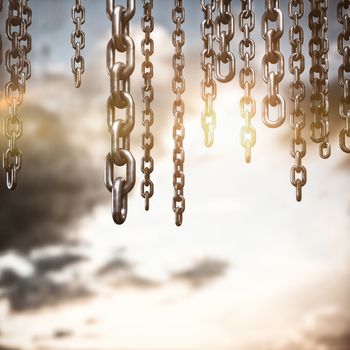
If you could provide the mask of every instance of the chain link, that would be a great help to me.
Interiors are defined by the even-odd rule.
[[[173,210],[175,214],[175,221],[177,226],[181,226],[183,219],[183,214],[185,210],[184,185],[185,185],[184,166],[185,155],[183,147],[183,142],[185,135],[185,130],[183,120],[185,109],[185,105],[181,95],[185,92],[185,80],[183,74],[185,63],[185,57],[182,49],[185,43],[185,33],[181,26],[185,20],[185,10],[182,0],[174,0],[174,7],[172,11],[172,18],[173,22],[176,26],[172,36],[172,41],[175,51],[173,58],[174,77],[172,83],[172,89],[176,97],[175,101],[173,103],[174,126],[173,127],[173,138],[175,142],[175,147],[173,153],[174,172],[173,177],[174,196],[173,199]]]
[[[0,33],[0,67],[2,66],[3,60],[3,41],[1,31]],[[3,103],[2,87],[0,90],[0,116],[2,115]],[[0,16],[3,9],[3,0],[0,0]]]
[[[231,0],[216,0],[217,4],[218,10],[217,16],[215,22],[215,37],[219,45],[219,51],[216,56],[215,72],[215,76],[218,81],[224,83],[230,82],[234,78],[235,74],[235,58],[233,54],[230,49],[230,44],[234,37],[234,18],[233,14],[231,10]],[[224,73],[224,68],[227,64],[226,73]]]
[[[215,13],[216,5],[215,0],[210,0],[207,4],[205,0],[201,0],[201,9],[204,15],[204,19],[201,23],[201,37],[204,44],[204,48],[201,53],[201,68],[205,74],[201,84],[202,98],[205,103],[205,107],[202,113],[201,121],[204,132],[204,142],[207,147],[211,147],[214,142],[214,133],[216,126],[216,114],[213,107],[214,101],[217,95],[217,88],[215,80],[213,78],[213,73],[215,68],[216,56],[213,46],[213,42],[215,38],[215,23],[213,19],[213,14]]]
[[[129,24],[135,13],[135,0],[127,0],[127,7],[116,5],[114,0],[106,0],[106,9],[107,15],[112,24],[112,37],[108,43],[106,53],[107,69],[110,76],[110,95],[107,102],[107,124],[111,139],[111,144],[110,151],[106,157],[105,180],[106,187],[112,194],[112,215],[114,220],[117,224],[121,224],[125,222],[128,210],[128,194],[133,188],[135,184],[136,172],[136,162],[130,150],[130,135],[134,127],[135,121],[135,105],[134,100],[130,92],[130,79],[135,67],[135,47],[133,39],[129,36]],[[115,177],[115,166],[120,167],[126,166],[126,177],[119,176]],[[117,60],[117,56],[124,53],[126,57],[125,63]],[[125,119],[120,118],[121,110],[125,111]]]
[[[3,128],[4,134],[8,140],[8,147],[3,155],[3,166],[6,173],[6,178],[7,186],[10,190],[14,190],[17,186],[18,174],[22,164],[22,153],[18,146],[18,139],[23,135],[23,122],[18,111],[18,107],[23,103],[23,99],[26,87],[26,81],[31,77],[31,66],[27,56],[31,49],[31,37],[28,32],[28,28],[31,24],[32,20],[32,12],[28,4],[27,0],[9,0],[8,15],[6,23],[6,34],[11,43],[11,47],[6,52],[6,68],[10,76],[10,80],[5,86],[5,100],[10,112],[4,121]]]
[[[154,185],[150,177],[154,167],[154,161],[151,155],[151,151],[154,144],[154,137],[150,130],[150,129],[154,122],[154,112],[151,106],[151,104],[154,98],[154,90],[152,85],[153,71],[153,65],[150,59],[154,51],[154,42],[150,35],[154,29],[154,19],[152,15],[153,4],[153,0],[143,0],[143,4],[144,14],[141,20],[142,29],[145,35],[142,41],[141,46],[142,53],[144,57],[144,61],[141,68],[144,81],[144,85],[142,88],[142,94],[144,106],[144,110],[142,112],[142,122],[145,129],[142,135],[142,149],[144,150],[144,154],[142,158],[141,170],[144,175],[144,178],[141,184],[141,194],[145,201],[145,210],[149,210],[149,202],[154,193]]]
[[[71,12],[71,16],[72,20],[75,25],[75,29],[71,35],[71,43],[75,53],[71,60],[72,73],[74,74],[74,79],[75,87],[78,88],[81,86],[81,82],[82,76],[85,70],[85,62],[84,58],[81,54],[81,50],[83,50],[85,46],[85,34],[82,30],[82,26],[85,22],[85,7],[82,5],[81,0],[75,0],[75,4],[72,8]]]
[[[251,36],[251,34],[255,27],[255,15],[253,11],[253,0],[241,0],[241,11],[239,17],[239,26],[240,30],[243,34],[243,38],[239,44],[239,55],[245,66],[241,69],[239,78],[240,86],[244,91],[244,95],[240,101],[240,111],[241,117],[245,119],[245,124],[241,129],[241,144],[245,149],[245,159],[248,164],[251,160],[251,151],[256,143],[256,131],[251,122],[256,113],[256,102],[251,92],[256,83],[255,71],[251,65],[251,61],[255,58],[255,43]]]
[[[319,149],[321,158],[325,159],[330,157],[331,153],[331,147],[329,141],[330,130],[329,117],[329,103],[328,88],[329,90],[328,75],[329,65],[328,60],[329,42],[326,36],[328,28],[327,12],[328,4],[328,0],[310,0],[311,6],[311,10],[309,16],[309,25],[312,35],[309,44],[309,53],[312,61],[312,65],[310,69],[310,82],[312,86],[312,93],[310,99],[310,109],[313,115],[313,121],[310,128],[310,136],[313,142],[320,144]]]
[[[350,9],[350,0],[339,0],[337,8],[337,18],[339,23],[343,25],[343,29],[338,38],[338,52],[343,58],[343,63],[339,66],[338,77],[339,83],[343,90],[343,95],[340,100],[339,111],[341,117],[345,122],[345,127],[341,130],[339,138],[340,148],[346,153],[350,153],[350,78],[345,73],[349,74],[350,70],[350,15],[345,11]]]
[[[282,80],[284,76],[284,57],[280,49],[280,40],[284,32],[284,23],[283,14],[279,7],[279,0],[265,0],[265,11],[262,18],[262,36],[266,43],[265,54],[262,60],[262,74],[264,82],[268,85],[268,93],[264,98],[262,104],[262,119],[265,125],[271,128],[275,128],[279,127],[284,123],[286,116],[286,111],[285,100],[279,93],[279,84]],[[277,108],[277,118],[271,118],[271,112],[273,108]],[[270,28],[269,25],[273,24],[276,23],[276,28]],[[272,70],[271,66],[276,66],[276,71]]]
[[[293,24],[290,28],[289,33],[289,40],[291,47],[291,55],[289,59],[289,71],[293,76],[293,80],[290,85],[290,99],[294,104],[292,112],[290,114],[290,125],[294,133],[291,143],[290,154],[294,158],[295,162],[291,169],[291,183],[296,189],[296,197],[297,201],[302,201],[302,189],[307,180],[307,170],[302,164],[302,160],[306,153],[306,142],[302,135],[302,131],[306,124],[306,120],[305,111],[302,109],[301,104],[305,98],[305,85],[300,77],[305,70],[305,58],[303,54],[304,35],[304,31],[302,27],[299,23],[304,14],[304,0],[289,0],[288,10],[289,18],[293,20]]]

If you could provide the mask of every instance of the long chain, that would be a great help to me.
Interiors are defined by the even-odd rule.
[[[221,82],[226,83],[230,81],[234,78],[235,74],[235,58],[233,54],[230,49],[230,43],[234,37],[234,17],[231,10],[231,0],[217,0],[218,12],[215,22],[215,37],[219,44],[219,52],[217,53],[215,69],[215,76],[217,80]],[[228,66],[226,74],[223,73],[225,64]]]
[[[349,143],[350,135],[350,79],[345,73],[350,73],[350,18],[349,13],[345,13],[350,7],[350,0],[340,0],[337,9],[337,14],[338,22],[343,25],[343,30],[338,37],[338,52],[343,58],[343,62],[339,69],[338,79],[340,85],[343,89],[343,95],[340,101],[339,110],[340,116],[345,122],[345,127],[341,131],[339,140],[341,149],[346,153],[350,153],[350,143],[347,144],[347,139]]]
[[[310,69],[310,82],[312,86],[312,92],[310,100],[310,109],[313,114],[313,121],[310,128],[310,136],[313,142],[320,144],[320,156],[324,159],[329,158],[331,154],[331,147],[329,141],[330,130],[329,117],[328,76],[328,58],[329,42],[326,37],[326,33],[328,28],[327,14],[328,0],[310,0],[311,6],[311,10],[309,16],[309,25],[312,35],[309,44],[309,53],[312,60],[312,65]]]
[[[82,30],[82,26],[85,22],[85,7],[82,5],[81,0],[75,0],[75,4],[72,8],[71,12],[71,16],[72,20],[75,25],[75,29],[71,35],[71,43],[75,53],[71,60],[72,72],[74,75],[74,79],[75,87],[78,88],[81,86],[82,73],[83,74],[85,70],[85,62],[84,58],[81,54],[81,50],[85,48],[85,34]]]
[[[289,0],[289,17],[294,21],[289,31],[289,39],[291,47],[291,55],[289,61],[289,70],[294,78],[290,85],[290,99],[294,104],[292,112],[290,114],[290,125],[294,132],[294,136],[292,139],[290,153],[296,162],[291,169],[291,183],[296,189],[296,197],[297,201],[302,201],[302,187],[306,184],[307,178],[307,170],[302,164],[302,160],[306,153],[306,142],[302,135],[302,131],[306,124],[305,111],[301,108],[301,104],[305,97],[305,85],[301,79],[301,75],[305,69],[305,58],[303,54],[304,31],[299,21],[304,15],[304,0]]]
[[[213,78],[213,73],[215,68],[216,56],[213,46],[213,42],[215,38],[215,24],[213,17],[216,7],[216,0],[210,0],[207,4],[205,0],[201,0],[201,8],[204,15],[204,19],[201,23],[201,37],[204,44],[204,48],[201,53],[201,68],[204,73],[204,78],[201,83],[202,97],[205,103],[205,107],[202,113],[201,121],[204,132],[204,142],[207,147],[213,146],[214,141],[214,133],[216,126],[216,114],[213,105],[217,95],[217,88],[215,80]]]
[[[239,55],[245,66],[241,69],[239,78],[240,82],[240,86],[244,91],[244,95],[240,101],[240,113],[246,124],[241,129],[241,144],[245,149],[245,159],[248,164],[251,160],[251,151],[256,143],[256,131],[251,122],[256,113],[256,102],[251,92],[256,83],[255,72],[251,65],[251,61],[255,58],[255,43],[251,36],[251,34],[255,27],[255,15],[253,11],[253,0],[241,0],[241,11],[239,17],[239,27],[244,36],[239,45]]]
[[[0,67],[2,66],[3,60],[3,44],[2,35],[0,31]],[[0,117],[2,113],[2,100],[3,96],[2,93],[2,89],[0,89]],[[0,0],[0,16],[3,9],[3,0]]]
[[[262,18],[262,36],[266,43],[265,54],[262,59],[263,77],[264,82],[268,85],[268,93],[264,98],[262,104],[262,119],[265,125],[271,128],[275,128],[279,127],[284,123],[286,116],[285,100],[279,93],[279,84],[282,80],[284,76],[284,57],[280,50],[280,40],[284,32],[284,23],[283,14],[279,7],[279,0],[265,0],[265,11]],[[277,108],[277,118],[271,119],[271,113],[272,107]],[[269,22],[273,23],[276,22],[276,29],[272,28],[269,28]],[[277,65],[276,71],[272,71],[270,65]]]
[[[183,147],[183,142],[185,135],[185,130],[183,120],[185,109],[185,105],[181,95],[185,92],[185,80],[183,74],[185,63],[185,57],[182,49],[185,43],[185,33],[181,26],[185,20],[185,10],[182,0],[174,0],[174,7],[172,11],[172,18],[173,22],[176,26],[172,36],[172,41],[175,48],[175,52],[173,56],[173,61],[174,77],[172,83],[172,89],[176,97],[175,101],[173,103],[174,124],[173,129],[173,138],[175,142],[175,147],[173,153],[174,172],[173,177],[174,196],[173,199],[173,210],[175,214],[175,221],[177,226],[181,226],[183,219],[183,214],[185,210],[184,185],[185,185],[184,166],[185,155]]]
[[[23,99],[26,87],[26,80],[30,78],[31,74],[31,66],[27,56],[31,49],[31,37],[27,30],[32,21],[32,12],[26,0],[9,0],[8,17],[6,23],[6,33],[8,38],[11,42],[11,46],[6,53],[6,68],[11,77],[9,82],[5,85],[5,99],[9,109],[9,113],[4,122],[3,128],[5,136],[8,140],[8,147],[3,156],[3,165],[6,175],[7,187],[13,191],[17,185],[18,175],[22,162],[22,152],[18,147],[17,143],[23,132],[23,122],[18,111],[18,107],[23,103]]]
[[[130,150],[130,135],[134,127],[135,121],[135,105],[134,100],[130,92],[130,79],[135,67],[135,47],[133,39],[129,36],[129,24],[135,13],[135,0],[128,0],[126,8],[120,5],[116,5],[114,0],[106,0],[106,7],[107,16],[112,21],[112,37],[109,41],[107,47],[107,69],[110,76],[110,96],[107,102],[107,124],[111,139],[111,148],[106,158],[105,181],[106,188],[112,193],[112,215],[114,220],[117,224],[121,224],[125,222],[128,210],[128,194],[133,188],[135,184],[136,170],[136,162]],[[126,178],[121,176],[115,177],[114,166],[122,167],[126,165]],[[125,63],[117,60],[117,53],[125,53],[126,57]],[[120,119],[121,110],[125,110],[126,115],[125,119]],[[118,118],[116,115],[118,111]]]
[[[144,14],[141,20],[142,29],[145,35],[141,45],[142,54],[144,55],[144,61],[142,65],[142,74],[144,81],[144,85],[142,88],[142,94],[144,106],[144,110],[142,112],[142,122],[145,129],[142,135],[142,148],[144,152],[142,159],[141,169],[144,176],[141,186],[141,194],[145,201],[145,210],[149,210],[149,202],[154,193],[154,185],[151,180],[150,176],[154,168],[154,161],[151,155],[151,151],[154,144],[154,137],[150,130],[150,129],[154,122],[154,112],[151,106],[151,104],[154,98],[154,90],[152,85],[153,71],[153,65],[150,59],[154,51],[154,42],[150,35],[154,29],[154,19],[152,15],[153,4],[153,0],[143,0],[143,4]]]

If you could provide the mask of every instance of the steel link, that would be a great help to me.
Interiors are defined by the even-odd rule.
[[[141,194],[145,201],[145,210],[149,210],[149,202],[154,193],[154,184],[151,180],[151,175],[154,168],[154,161],[151,155],[151,151],[154,145],[154,137],[150,129],[154,122],[154,112],[150,105],[154,99],[154,90],[152,85],[153,71],[153,65],[150,59],[154,51],[154,42],[151,35],[154,29],[154,19],[152,15],[153,4],[153,0],[143,0],[143,7],[144,13],[141,19],[141,24],[144,34],[144,38],[141,44],[141,48],[144,59],[141,69],[144,82],[142,89],[142,94],[144,106],[142,113],[142,123],[145,129],[142,135],[142,148],[144,151],[141,164],[141,170],[144,175],[141,185]]]
[[[312,36],[309,42],[309,54],[312,61],[312,65],[310,69],[310,82],[312,86],[312,93],[310,99],[310,110],[313,115],[313,121],[310,128],[310,136],[312,141],[319,144],[319,151],[321,158],[326,159],[330,157],[331,153],[331,146],[329,140],[330,133],[329,112],[329,88],[328,75],[329,65],[328,60],[329,42],[326,36],[328,28],[327,12],[328,6],[328,0],[310,0],[311,8],[308,21]]]
[[[239,78],[240,82],[240,86],[244,91],[244,95],[240,101],[240,111],[241,117],[245,119],[245,124],[241,129],[241,144],[245,149],[245,159],[248,164],[251,160],[251,152],[256,143],[256,131],[252,124],[252,120],[256,113],[256,102],[251,92],[256,83],[255,72],[250,62],[255,58],[255,43],[251,36],[251,34],[255,27],[255,15],[253,11],[253,0],[241,0],[241,11],[239,17],[239,26],[240,30],[243,34],[243,38],[239,44],[239,55],[244,64],[243,68],[241,69]]]
[[[214,133],[216,126],[216,114],[213,106],[217,93],[216,81],[212,78],[215,70],[216,58],[216,54],[213,47],[213,43],[215,39],[215,22],[213,19],[216,7],[216,0],[210,0],[207,4],[205,0],[201,0],[201,9],[204,15],[204,19],[201,23],[201,37],[204,44],[204,48],[201,53],[201,68],[204,73],[204,78],[201,83],[202,97],[205,103],[205,107],[202,113],[201,122],[204,133],[204,142],[207,147],[211,147],[214,142]]]
[[[305,71],[305,58],[303,54],[304,34],[303,28],[299,23],[300,19],[304,16],[304,0],[289,0],[288,11],[289,18],[293,20],[293,24],[290,28],[289,33],[289,40],[291,47],[291,54],[289,58],[289,71],[293,76],[293,80],[290,85],[290,98],[294,105],[291,113],[290,114],[290,126],[294,132],[293,138],[292,136],[290,153],[296,162],[291,169],[291,183],[296,189],[296,198],[299,203],[302,199],[302,189],[307,181],[307,170],[302,164],[302,160],[306,153],[306,142],[302,135],[302,131],[306,124],[306,119],[305,112],[301,106],[301,104],[305,98],[305,85],[301,78],[302,73]]]
[[[185,181],[184,168],[185,154],[183,146],[183,142],[185,135],[184,120],[185,106],[182,96],[185,90],[185,80],[183,74],[185,63],[185,57],[182,49],[185,43],[185,33],[181,26],[185,20],[185,9],[183,5],[183,0],[174,0],[174,6],[172,12],[172,18],[173,22],[176,26],[172,36],[172,42],[175,49],[175,52],[173,56],[173,63],[174,75],[172,85],[173,92],[176,96],[173,106],[174,123],[173,130],[173,137],[175,144],[173,155],[174,170],[173,179],[174,194],[173,201],[173,210],[175,214],[175,222],[178,227],[183,223],[183,214],[185,210],[185,204],[184,191]]]
[[[263,81],[268,85],[268,93],[264,98],[262,104],[262,119],[265,125],[271,128],[275,128],[279,127],[284,123],[286,116],[285,100],[279,93],[279,84],[282,80],[284,76],[284,57],[280,50],[280,40],[284,32],[284,20],[282,11],[279,8],[279,0],[265,0],[265,11],[262,18],[262,37],[265,41],[266,44],[265,53],[262,60]],[[272,118],[271,116],[272,108],[277,109],[277,118]],[[276,70],[274,72],[271,66],[276,66]],[[276,28],[270,28],[274,23]]]
[[[127,2],[127,7],[116,5],[114,1],[106,0],[106,12],[108,17],[111,21],[112,36],[107,45],[106,58],[107,70],[110,76],[110,96],[107,101],[107,124],[111,139],[111,148],[106,158],[105,179],[106,188],[112,193],[112,215],[114,220],[117,224],[121,224],[125,222],[128,210],[127,207],[128,195],[135,185],[136,177],[136,162],[130,150],[130,135],[134,127],[135,121],[135,105],[134,100],[130,92],[130,79],[135,67],[135,47],[133,39],[130,37],[129,32],[130,21],[135,13],[135,2],[131,0]],[[115,167],[123,167],[126,166],[126,176],[115,176]],[[124,52],[126,56],[125,62],[117,61],[117,55]],[[121,119],[122,110],[125,111],[125,118]]]
[[[72,8],[71,12],[71,16],[72,20],[75,25],[75,29],[71,35],[71,43],[75,53],[71,60],[72,72],[74,76],[74,83],[76,88],[79,88],[81,85],[82,76],[85,71],[85,62],[84,58],[80,52],[85,48],[85,34],[83,30],[82,31],[82,26],[85,22],[85,8],[82,4],[82,0],[75,0],[75,4]]]
[[[343,59],[343,63],[339,66],[338,76],[339,84],[343,90],[343,95],[340,100],[339,109],[340,116],[345,122],[345,127],[340,131],[339,140],[341,150],[346,153],[350,153],[350,82],[349,74],[350,72],[350,16],[349,12],[350,6],[350,0],[339,0],[337,8],[337,18],[339,23],[343,25],[343,29],[338,38],[338,51]]]

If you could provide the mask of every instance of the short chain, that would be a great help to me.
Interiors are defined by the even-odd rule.
[[[154,122],[154,112],[151,106],[151,104],[154,98],[154,89],[152,85],[153,71],[153,65],[150,59],[154,51],[154,42],[150,35],[154,29],[154,19],[152,15],[153,4],[153,0],[143,0],[143,4],[144,14],[141,20],[142,29],[145,35],[142,41],[141,46],[142,53],[144,57],[144,61],[142,65],[142,75],[144,80],[144,84],[142,88],[142,94],[144,106],[142,113],[142,122],[145,129],[142,135],[142,148],[144,151],[141,164],[141,170],[144,175],[144,178],[141,184],[141,194],[145,201],[145,209],[149,211],[149,202],[154,193],[154,185],[150,178],[154,168],[154,161],[151,155],[151,151],[154,144],[154,137],[150,129]]]
[[[72,73],[74,74],[74,79],[75,87],[78,88],[81,86],[81,81],[82,75],[85,70],[85,62],[84,58],[81,54],[81,50],[85,48],[85,34],[82,30],[82,26],[85,22],[85,7],[82,5],[81,0],[75,0],[75,4],[72,8],[71,12],[71,16],[72,20],[75,25],[75,29],[71,35],[71,43],[75,53],[71,60]]]
[[[181,26],[185,20],[185,9],[183,5],[183,0],[174,0],[174,7],[172,11],[172,18],[173,22],[176,26],[172,36],[172,41],[175,48],[175,52],[173,56],[173,61],[174,77],[172,83],[172,89],[176,97],[175,101],[173,103],[174,124],[173,129],[173,138],[175,142],[175,147],[173,153],[174,172],[173,177],[174,196],[173,199],[173,210],[175,214],[175,221],[177,226],[181,226],[183,219],[183,214],[185,210],[184,185],[185,185],[184,166],[185,155],[183,146],[183,142],[185,135],[185,130],[183,121],[185,110],[185,105],[181,95],[185,92],[185,80],[183,74],[185,63],[185,57],[182,49],[185,43],[185,33]]]
[[[136,162],[130,150],[130,135],[134,127],[135,121],[135,105],[134,100],[130,92],[130,79],[135,67],[135,47],[133,39],[129,36],[129,29],[130,21],[133,17],[135,13],[135,0],[127,0],[127,7],[116,5],[114,0],[106,0],[106,9],[107,15],[112,24],[112,37],[109,41],[107,47],[107,69],[110,76],[110,96],[107,102],[107,124],[111,139],[110,151],[106,158],[105,181],[106,188],[112,193],[112,215],[114,220],[117,224],[121,224],[125,222],[128,210],[128,194],[133,188],[135,184],[136,172]],[[126,165],[126,177],[115,176],[115,167],[122,167]],[[117,60],[117,55],[124,53],[126,57],[125,63]],[[125,110],[125,119],[120,118],[121,110]]]
[[[296,197],[297,201],[302,201],[302,187],[306,184],[307,178],[307,171],[302,162],[303,157],[306,155],[306,142],[302,135],[302,131],[306,124],[306,120],[305,111],[302,109],[301,104],[305,98],[305,85],[300,77],[305,70],[305,58],[303,54],[304,34],[303,27],[298,23],[304,14],[304,0],[289,0],[289,5],[288,10],[289,18],[293,20],[293,24],[289,31],[289,39],[291,47],[291,55],[289,59],[289,71],[293,76],[293,80],[290,85],[290,99],[294,104],[292,112],[290,114],[290,126],[295,131],[291,143],[290,155],[294,158],[295,163],[291,169],[291,183],[296,189]]]
[[[13,191],[17,186],[18,174],[22,164],[22,153],[18,146],[18,139],[23,135],[23,122],[18,111],[18,107],[23,103],[23,99],[26,87],[26,80],[30,78],[31,74],[31,66],[27,56],[31,49],[31,37],[28,32],[28,28],[31,24],[32,20],[32,12],[26,0],[9,0],[8,15],[6,23],[6,33],[8,38],[11,42],[11,46],[6,53],[6,68],[10,76],[10,80],[5,87],[5,99],[9,109],[9,113],[3,124],[4,134],[8,140],[8,147],[3,156],[3,165],[6,175],[7,187]]]
[[[343,25],[343,29],[338,38],[338,52],[343,58],[343,62],[339,68],[338,77],[339,83],[343,90],[343,95],[340,100],[339,111],[341,117],[345,122],[345,127],[341,131],[339,140],[341,149],[346,153],[350,153],[350,80],[349,76],[350,70],[350,16],[349,12],[350,6],[350,0],[340,0],[337,7],[337,14],[338,22]]]
[[[279,127],[284,123],[286,116],[286,108],[284,99],[279,92],[279,85],[284,76],[284,57],[280,49],[280,40],[284,32],[284,23],[283,14],[279,7],[279,0],[265,0],[265,11],[262,18],[262,36],[266,43],[265,54],[262,59],[263,79],[268,86],[268,93],[264,98],[262,104],[262,119],[265,125],[271,128],[275,128]],[[271,118],[271,113],[273,108],[277,109],[277,118]],[[276,23],[276,28],[269,28],[272,23]],[[271,66],[277,66],[276,71],[271,70]]]
[[[214,101],[217,95],[217,88],[215,80],[213,78],[216,60],[216,55],[213,46],[213,42],[215,38],[215,23],[213,19],[214,11],[215,13],[216,4],[215,0],[210,0],[207,4],[205,0],[201,0],[201,8],[204,15],[204,19],[201,23],[201,37],[204,44],[204,48],[201,53],[201,68],[205,74],[201,84],[202,98],[205,103],[205,107],[202,113],[201,121],[204,132],[204,142],[207,147],[213,146],[214,140],[214,133],[216,126],[216,114],[213,107]]]
[[[3,41],[1,31],[0,33],[0,67],[2,66],[3,60]],[[0,117],[2,113],[3,98],[2,91],[2,87],[0,90]],[[3,0],[0,0],[0,16],[3,9]]]
[[[328,74],[329,65],[328,60],[329,42],[326,37],[326,33],[328,29],[327,11],[328,5],[328,0],[310,0],[311,6],[311,10],[309,16],[309,26],[312,36],[309,43],[309,53],[312,61],[312,65],[310,69],[310,82],[312,86],[312,92],[310,100],[310,109],[313,115],[313,121],[310,128],[310,136],[313,141],[320,144],[320,156],[324,159],[329,158],[331,154],[331,147],[329,141],[330,132],[329,113],[329,102],[328,89],[329,91]]]
[[[231,0],[216,0],[217,4],[215,5],[218,7],[217,16],[215,22],[215,37],[219,44],[219,51],[216,56],[215,75],[216,79],[221,82],[226,83],[230,81],[234,78],[235,74],[235,58],[230,48],[230,44],[234,37],[235,32],[234,31],[235,26],[234,23],[234,18],[233,14],[231,10]],[[226,74],[223,73],[225,65],[228,66]]]
[[[253,11],[253,0],[241,0],[241,11],[239,17],[239,26],[240,30],[243,34],[243,38],[239,44],[239,55],[245,66],[241,69],[239,78],[240,86],[244,91],[244,95],[240,101],[240,111],[241,117],[245,119],[245,124],[241,129],[241,144],[245,149],[245,159],[248,164],[251,160],[251,151],[256,143],[256,131],[251,122],[256,113],[256,102],[252,94],[252,90],[256,83],[255,71],[251,65],[251,61],[255,58],[255,43],[251,36],[251,34],[255,27],[255,15]]]

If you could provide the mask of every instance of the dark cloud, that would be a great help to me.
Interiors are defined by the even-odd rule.
[[[17,273],[17,272],[12,269],[8,268],[1,270],[0,273],[0,288],[7,288],[15,285],[20,282],[21,278]]]
[[[104,276],[112,274],[116,274],[122,272],[128,272],[132,271],[133,267],[131,263],[126,259],[122,257],[116,257],[98,269],[97,274],[99,276]]]
[[[0,350],[19,350],[19,348],[10,347],[0,344]]]
[[[230,264],[226,261],[216,259],[206,258],[196,263],[192,266],[181,271],[176,272],[171,275],[172,279],[176,281],[186,282],[195,288],[201,287],[224,275],[226,271]]]
[[[53,334],[53,338],[58,339],[62,339],[72,337],[74,335],[73,331],[65,329],[57,329],[59,330],[55,330]]]

